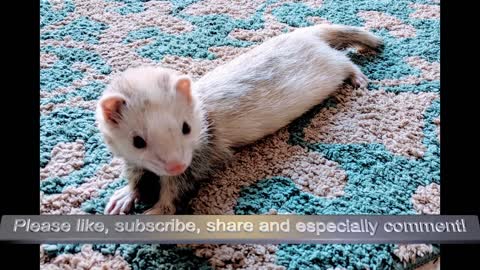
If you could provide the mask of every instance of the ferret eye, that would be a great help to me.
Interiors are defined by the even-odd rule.
[[[189,125],[185,122],[184,121],[182,128],[182,132],[184,135],[188,135],[189,134],[191,130]]]
[[[146,143],[144,139],[139,136],[135,136],[133,139],[133,143],[134,147],[138,148],[139,149],[145,148],[146,147]]]

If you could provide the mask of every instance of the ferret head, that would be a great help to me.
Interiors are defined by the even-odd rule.
[[[111,82],[98,103],[96,112],[99,128],[107,145],[114,155],[124,158],[128,162],[137,166],[151,171],[159,175],[168,175],[172,176],[182,174],[191,163],[193,152],[200,143],[202,131],[202,116],[197,95],[192,90],[192,80],[187,76],[181,75],[172,70],[154,67],[141,67],[127,70]]]

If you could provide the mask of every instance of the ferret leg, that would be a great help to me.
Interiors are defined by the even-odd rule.
[[[152,215],[173,215],[176,211],[175,202],[179,195],[178,182],[179,179],[176,179],[176,177],[162,176],[160,181],[161,181],[160,197],[158,202],[150,209],[145,212],[145,214]]]
[[[105,206],[104,214],[118,215],[119,214],[127,214],[131,210],[133,205],[138,197],[138,193],[136,187],[139,181],[143,174],[143,170],[127,163],[124,168],[124,174],[128,181],[128,185],[116,191],[110,199],[106,207]]]

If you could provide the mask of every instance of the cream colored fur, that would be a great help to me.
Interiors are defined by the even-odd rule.
[[[119,127],[113,127],[103,120],[100,105],[97,113],[100,129],[113,153],[124,158],[130,164],[148,169],[160,175],[165,175],[161,165],[155,159],[179,158],[191,165],[191,176],[204,177],[210,166],[228,156],[230,148],[251,143],[282,128],[314,106],[320,103],[348,80],[356,86],[366,86],[367,79],[345,54],[337,49],[356,47],[361,51],[377,50],[381,43],[378,38],[367,32],[358,28],[338,25],[321,25],[301,29],[272,38],[261,45],[210,72],[193,84],[192,90],[193,104],[189,105],[172,87],[180,75],[173,71],[164,69],[147,67],[130,69],[113,82],[99,102],[113,95],[118,95],[126,99],[127,109],[122,112],[122,120]],[[186,179],[184,175],[177,177],[167,176],[161,177],[162,193],[159,202],[146,213],[165,214],[174,214],[173,201],[178,198],[182,185],[196,179]],[[123,188],[112,199],[106,209],[106,213],[117,214],[131,208],[121,203],[133,203],[134,191],[126,192]],[[152,149],[147,150],[148,154],[143,154],[132,147],[132,132],[144,132],[148,134],[147,143]],[[180,133],[182,121],[188,121],[192,128],[192,136],[186,137]],[[207,134],[208,128],[213,128],[213,139]],[[138,175],[131,175],[132,181],[137,181]],[[208,125],[207,114],[210,119],[212,127]]]

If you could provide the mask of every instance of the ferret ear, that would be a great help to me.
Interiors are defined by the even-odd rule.
[[[178,77],[177,82],[176,80],[175,87],[176,91],[186,98],[187,98],[188,103],[191,103],[192,99],[191,90],[191,78],[185,75],[181,75],[183,76]]]
[[[122,108],[126,103],[125,99],[123,97],[119,96],[112,96],[104,98],[100,102],[100,104],[105,121],[109,122],[109,123],[117,125],[121,119],[121,112]]]

